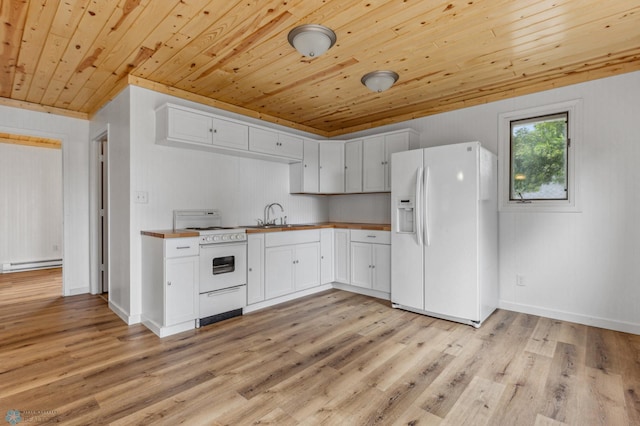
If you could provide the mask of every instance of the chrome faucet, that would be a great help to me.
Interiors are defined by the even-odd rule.
[[[284,213],[284,209],[281,204],[277,203],[271,203],[266,206],[264,212],[264,219],[263,221],[264,225],[268,225],[275,224],[275,218],[271,220],[270,219],[270,211],[272,210],[273,206],[277,206],[280,207],[282,213],[283,211]],[[281,220],[282,222],[282,218],[281,216]]]

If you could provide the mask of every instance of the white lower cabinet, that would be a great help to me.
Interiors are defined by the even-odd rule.
[[[390,245],[374,244],[355,242],[351,242],[351,285],[372,289],[385,292],[390,292],[390,281],[391,277],[390,262],[391,251],[390,250]]]
[[[391,257],[390,234],[388,231],[374,231],[352,230],[350,236],[351,240],[350,247],[350,267],[351,271],[350,280],[350,284],[356,286],[389,293],[390,289],[391,272],[390,267]]]
[[[265,293],[266,299],[269,299],[288,294],[296,291],[314,287],[319,285],[319,264],[320,250],[318,242],[312,243],[266,248],[265,253]]]
[[[248,234],[247,239],[247,303],[248,305],[260,302],[265,300],[264,271],[264,234]]]
[[[349,259],[350,253],[350,229],[334,229],[334,280],[337,282],[346,284],[350,284],[350,274],[349,269],[350,263]]]
[[[320,234],[320,284],[328,284],[334,281],[334,258],[333,254],[334,240],[334,230],[330,228],[321,229]]]
[[[142,241],[142,323],[159,336],[163,337],[193,328],[198,314],[199,272],[199,247],[198,238],[180,238],[164,239],[144,235]]]
[[[265,300],[271,299],[299,291],[315,287],[320,285],[320,229],[293,231],[266,233],[264,243],[264,288]]]

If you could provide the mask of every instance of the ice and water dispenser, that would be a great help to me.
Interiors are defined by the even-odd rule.
[[[415,213],[414,197],[398,197],[396,201],[396,213],[397,223],[396,225],[397,233],[415,233]]]

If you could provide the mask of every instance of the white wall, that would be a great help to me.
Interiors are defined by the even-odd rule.
[[[32,262],[61,259],[62,255],[63,206],[62,185],[62,151],[58,149],[0,143],[0,213],[0,265],[15,262]]]
[[[480,140],[489,150],[498,153],[498,114],[575,99],[583,99],[583,140],[572,142],[582,144],[578,175],[580,213],[500,213],[500,289],[501,307],[620,330],[640,333],[640,203],[640,133],[637,125],[640,114],[640,71],[423,118],[375,129],[379,131],[410,127],[420,132],[422,147],[474,140]],[[515,274],[524,275],[524,287],[515,286]],[[373,133],[368,131],[350,137]]]
[[[63,202],[63,234],[62,243],[63,273],[63,286],[65,296],[89,292],[89,258],[88,173],[88,139],[89,121],[82,120],[4,106],[0,106],[0,132],[54,138],[62,141],[62,180]],[[0,197],[5,203],[10,195],[2,190]]]
[[[110,211],[111,258],[110,263],[110,299],[129,323],[139,321],[141,306],[141,230],[172,229],[173,209],[221,208],[223,226],[256,224],[256,218],[262,218],[265,205],[274,201],[282,204],[290,223],[326,221],[329,217],[327,197],[289,194],[289,166],[285,164],[165,146],[155,145],[155,109],[166,102],[170,102],[279,129],[284,128],[136,87],[131,86],[99,112],[92,123],[92,135],[109,124]],[[148,204],[133,203],[136,190],[148,192]]]
[[[391,223],[390,194],[386,193],[377,194],[360,194],[334,195],[329,197],[329,220],[333,222],[372,223]]]

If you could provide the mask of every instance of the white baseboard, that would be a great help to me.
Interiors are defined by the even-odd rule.
[[[89,287],[83,287],[79,288],[73,288],[65,292],[64,296],[72,296],[81,294],[85,294],[89,293],[90,290]]]
[[[640,335],[640,324],[591,316],[563,311],[516,303],[500,300],[498,308],[512,311],[529,314],[561,320],[573,322],[585,325],[603,328],[612,330]]]
[[[113,302],[109,300],[109,308],[128,325],[139,324],[141,321],[140,315],[130,315],[119,306]]]
[[[390,293],[380,291],[341,283],[335,282],[331,284],[333,288],[355,293],[361,294],[372,297],[385,300],[390,300]]]
[[[320,286],[289,294],[283,296],[249,305],[243,308],[243,313],[248,313],[252,312],[296,299],[313,294],[332,289],[332,284],[326,284]]]

